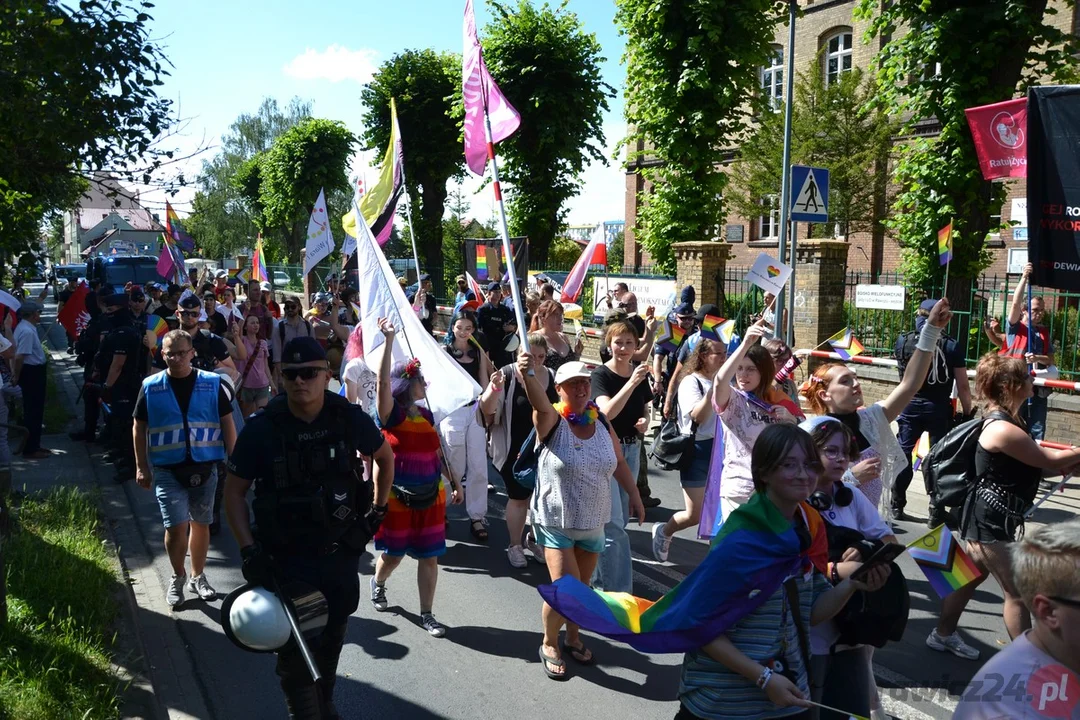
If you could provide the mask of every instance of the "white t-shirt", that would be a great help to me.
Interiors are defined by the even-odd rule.
[[[344,380],[354,383],[358,389],[357,402],[367,414],[371,415],[375,406],[377,388],[376,383],[376,374],[370,368],[363,358],[358,357],[351,360],[347,363],[342,374]]]
[[[775,416],[747,398],[746,394],[736,388],[732,388],[727,405],[719,414],[719,418],[724,427],[724,461],[722,471],[720,493],[722,498],[746,499],[753,495],[754,489],[750,465],[751,452],[756,439],[767,426],[777,422]]]
[[[695,373],[686,377],[681,381],[677,390],[677,399],[679,410],[679,416],[678,420],[680,432],[684,434],[690,434],[692,421],[690,417],[690,412],[700,401],[712,386],[712,378],[707,378]],[[715,428],[714,418],[711,412],[709,417],[697,427],[696,440],[706,440],[714,438]]]
[[[876,540],[893,534],[872,503],[854,484],[844,483],[845,487],[852,491],[852,502],[842,508],[834,502],[832,508],[821,513],[823,519],[831,525],[859,530],[867,539]],[[828,654],[831,647],[839,637],[839,632],[834,621],[830,620],[812,627],[810,633],[812,654],[817,655]],[[841,646],[841,650],[849,646]]]
[[[968,684],[954,713],[953,720],[1033,720],[1037,718],[1080,718],[1080,676],[1031,643],[1029,630],[1017,638],[983,665]]]

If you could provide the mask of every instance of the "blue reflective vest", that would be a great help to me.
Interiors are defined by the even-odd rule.
[[[194,462],[213,462],[225,459],[225,451],[218,411],[220,377],[213,373],[193,369],[197,376],[186,416],[182,413],[165,371],[154,374],[143,381],[143,390],[146,398],[148,419],[148,446],[151,464],[155,466],[177,465],[186,462],[189,450]]]

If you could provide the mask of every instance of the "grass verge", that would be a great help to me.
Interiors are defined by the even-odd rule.
[[[4,547],[8,597],[8,623],[0,628],[0,716],[30,720],[60,718],[115,718],[118,713],[121,684],[110,664],[110,649],[115,638],[113,624],[117,611],[115,595],[119,585],[107,550],[99,536],[97,508],[89,496],[73,488],[60,488],[39,499],[25,498],[18,514],[19,522]]]
[[[67,399],[61,396],[61,390],[54,374],[59,371],[55,368],[55,363],[50,363],[47,374],[46,404],[44,411],[43,434],[56,434],[66,432],[72,416],[68,409]]]

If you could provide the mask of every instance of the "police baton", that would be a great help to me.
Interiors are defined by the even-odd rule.
[[[299,625],[291,599],[287,594],[283,593],[276,577],[271,572],[272,589],[281,601],[295,640],[314,683],[318,683],[322,678],[309,647]]]

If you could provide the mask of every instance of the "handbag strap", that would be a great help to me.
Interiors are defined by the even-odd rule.
[[[264,346],[264,340],[257,340],[255,348],[252,355],[249,357],[243,373],[240,380],[239,387],[243,389],[247,377],[254,365],[254,362],[258,357]],[[242,343],[245,338],[241,338]]]
[[[785,580],[783,585],[786,598],[796,629],[799,648],[806,672],[808,687],[813,685],[812,677],[811,662],[809,648],[809,634],[801,614],[801,608],[796,580],[792,577]]]

